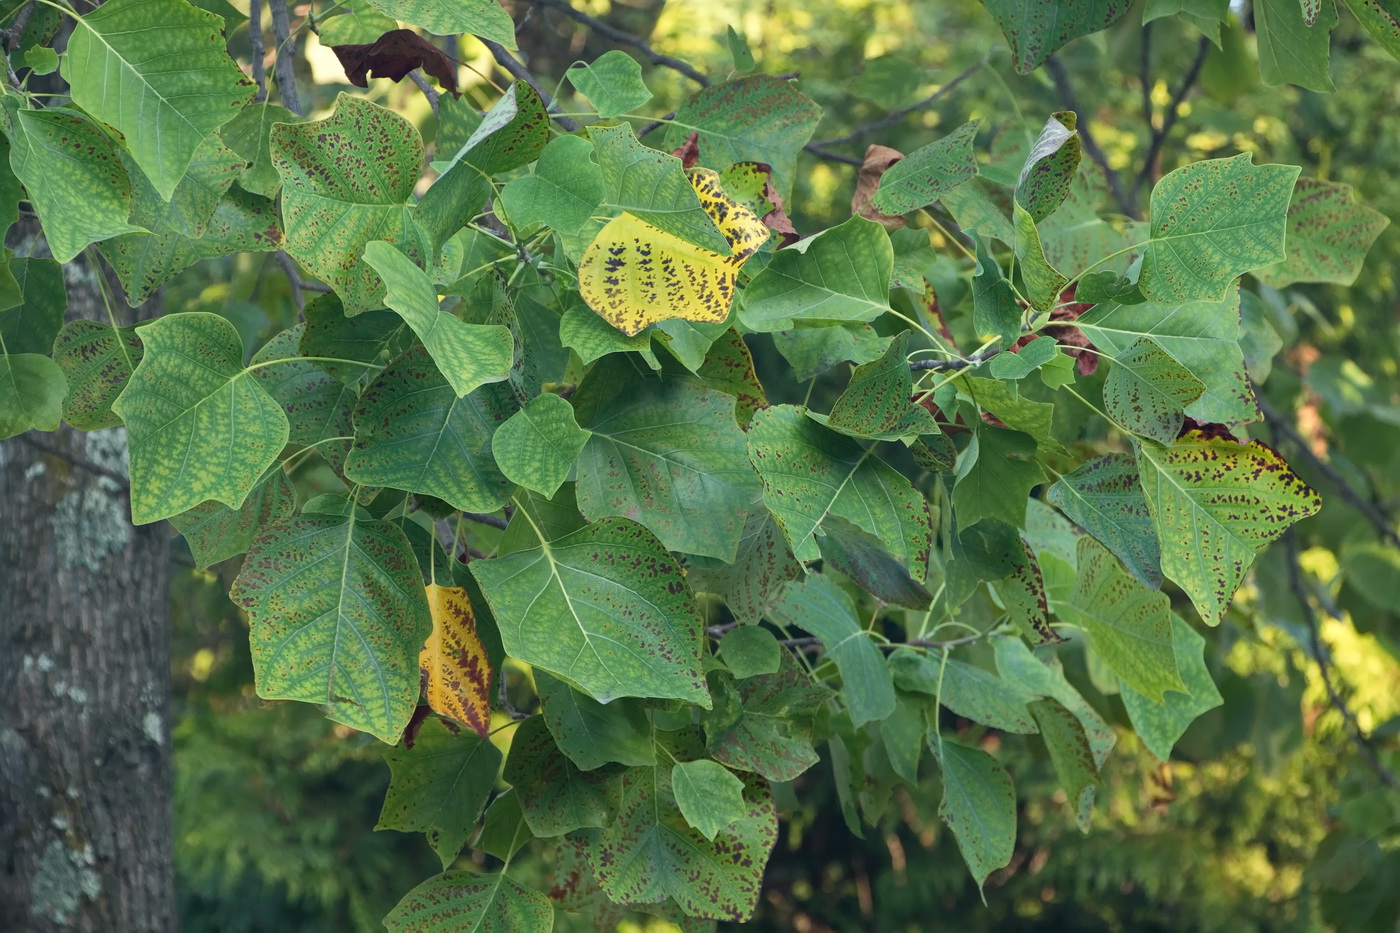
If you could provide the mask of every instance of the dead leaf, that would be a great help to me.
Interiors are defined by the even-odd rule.
[[[872,143],[868,148],[858,174],[855,192],[852,199],[852,213],[880,223],[890,230],[902,228],[907,223],[903,217],[883,214],[872,205],[872,200],[878,192],[881,176],[892,166],[904,158],[903,154],[892,148]]]
[[[357,87],[368,87],[367,77],[386,78],[399,82],[417,67],[435,79],[445,91],[457,95],[456,63],[440,49],[427,40],[408,29],[395,29],[384,34],[372,44],[337,45],[331,47],[343,66],[347,79]]]
[[[484,738],[489,734],[491,672],[485,648],[477,634],[474,613],[465,589],[429,584],[426,589],[433,625],[432,631],[420,653],[420,664],[425,676],[425,692],[429,706],[436,712],[467,725]]]
[[[682,145],[674,149],[671,154],[681,160],[683,168],[688,170],[696,165],[699,159],[698,136],[698,131],[692,131]]]

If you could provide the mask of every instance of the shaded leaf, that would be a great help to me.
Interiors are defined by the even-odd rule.
[[[253,490],[239,509],[235,510],[221,503],[211,500],[170,518],[171,525],[186,539],[198,569],[205,569],[218,562],[245,552],[261,530],[292,517],[296,510],[296,492],[285,471],[276,466]]]
[[[782,651],[776,673],[748,677],[736,683],[721,671],[712,673],[709,679],[716,702],[713,710],[702,714],[701,721],[707,737],[707,748],[715,759],[735,769],[756,772],[773,781],[790,781],[806,771],[820,759],[814,750],[811,736],[814,718],[823,704],[833,696],[832,691],[813,681],[788,652]]]
[[[864,589],[884,602],[916,609],[926,609],[933,597],[921,583],[914,580],[908,571],[890,554],[881,541],[847,520],[833,516],[823,521],[824,534],[820,542],[822,558],[838,571],[852,579]]]
[[[501,190],[500,203],[517,229],[526,230],[536,223],[548,226],[560,235],[567,256],[577,261],[593,235],[590,221],[603,201],[605,191],[601,167],[590,158],[593,147],[588,140],[578,136],[562,136],[548,142],[529,173],[510,180]]]
[[[420,884],[402,898],[392,911],[383,918],[389,933],[444,933],[468,929],[482,933],[548,933],[553,929],[554,910],[548,898],[500,873],[482,874],[470,871],[447,871]]]
[[[1024,524],[1026,504],[1031,489],[1044,481],[1044,474],[1038,465],[1024,458],[1034,453],[1034,445],[1030,437],[1022,433],[987,427],[976,430],[971,442],[958,459],[953,498],[959,528],[966,528],[985,518],[998,519],[1016,527]]]
[[[774,332],[773,339],[775,347],[793,369],[793,378],[801,382],[808,381],[842,362],[866,363],[878,358],[886,349],[890,338],[882,337],[868,324],[860,324],[802,327]]]
[[[1011,862],[1015,842],[1016,812],[1015,794],[1011,779],[998,762],[985,752],[945,740],[939,744],[944,791],[938,815],[949,825],[974,881],[981,888],[989,874]]]
[[[719,652],[727,667],[737,679],[775,673],[780,666],[782,649],[771,632],[756,625],[742,625],[724,635],[719,644]]]
[[[572,688],[562,681],[541,672],[535,672],[535,680],[542,704],[542,717],[562,752],[584,771],[590,771],[612,762],[630,766],[650,765],[656,761],[647,714],[639,702],[619,698],[604,705]]]
[[[617,817],[622,791],[622,775],[620,769],[610,768],[582,771],[560,751],[542,717],[534,717],[520,723],[513,738],[503,777],[515,787],[525,819],[531,832],[538,837],[554,837],[583,828],[608,826]]]
[[[347,318],[340,300],[333,294],[318,296],[307,303],[303,311],[306,321],[300,345],[301,355],[316,358],[315,363],[337,379],[353,386],[366,382],[382,368],[386,362],[406,350],[413,339],[412,333],[400,316],[390,311],[374,311]]]
[[[89,320],[74,320],[62,328],[53,344],[53,360],[62,369],[68,384],[68,393],[63,402],[63,418],[79,430],[94,430],[116,426],[121,423],[120,417],[112,411],[112,404],[125,388],[136,365],[140,363],[144,349],[135,327],[114,328]]]
[[[357,399],[354,391],[311,361],[301,358],[300,345],[306,326],[300,324],[277,335],[265,344],[252,359],[252,374],[282,409],[289,422],[288,444],[316,448],[338,473],[342,472],[352,437],[351,410]]]
[[[1137,465],[1131,454],[1111,453],[1086,462],[1071,473],[1063,475],[1048,491],[1046,498],[1113,553],[1134,577],[1146,586],[1155,589],[1161,585],[1160,548],[1139,478]]]
[[[1065,677],[1059,660],[1051,655],[1040,661],[1021,640],[1012,638],[998,638],[993,641],[998,672],[1005,681],[1018,684],[1021,689],[1040,696],[1053,698],[1070,710],[1081,723],[1093,751],[1096,766],[1101,767],[1116,742],[1116,735],[1113,730]]]
[[[1034,716],[1080,830],[1085,833],[1089,831],[1094,803],[1100,784],[1097,763],[1083,726],[1072,712],[1055,699],[1039,699],[1029,704],[1029,708]]]
[[[979,338],[986,340],[996,336],[1001,338],[1003,348],[1011,348],[1020,338],[1023,313],[1008,282],[1003,275],[1001,268],[991,254],[984,239],[978,237],[976,244],[977,267],[972,280],[973,324]]]
[[[1258,0],[1252,7],[1253,21],[1258,39],[1257,45],[1260,74],[1266,85],[1296,84],[1318,92],[1328,93],[1335,89],[1329,73],[1330,33],[1339,21],[1333,0],[1317,0],[1313,22],[1307,22],[1306,4],[1293,0]]]
[[[1003,731],[1019,734],[1034,734],[1039,729],[1026,706],[1036,695],[1025,691],[1015,682],[1002,679],[991,671],[950,658],[943,662],[927,654],[902,647],[890,656],[889,663],[895,684],[902,690],[937,696],[941,705],[958,715]]]
[[[877,360],[863,364],[855,369],[846,388],[833,405],[826,422],[827,426],[852,436],[888,440],[894,440],[904,436],[941,433],[927,408],[910,401],[914,396],[912,375],[907,361],[911,332],[905,331],[895,337],[884,354]]]
[[[67,297],[61,264],[53,260],[31,257],[10,257],[7,264],[0,268],[0,277],[4,277],[4,295],[0,299],[0,306],[7,309],[0,312],[0,340],[9,354],[34,353],[45,355],[56,351],[55,342],[63,325],[64,314],[67,308]]]
[[[490,691],[492,673],[486,650],[477,632],[477,623],[467,591],[459,587],[443,587],[434,582],[426,586],[426,596],[432,623],[432,630],[419,654],[419,665],[425,675],[424,693],[427,703],[435,712],[468,725],[485,740],[490,728]]]
[[[677,805],[689,825],[697,830],[708,840],[713,841],[719,832],[748,816],[749,809],[744,797],[745,783],[719,763],[706,759],[677,762],[671,770],[671,783]]]
[[[1392,0],[1345,0],[1347,6],[1375,41],[1395,58],[1400,59],[1400,7]]]
[[[0,438],[12,437],[31,429],[53,431],[59,427],[66,390],[65,372],[52,360],[40,354],[0,354]]]
[[[265,102],[258,102],[245,107],[218,131],[226,145],[248,164],[237,179],[242,188],[250,192],[273,198],[281,187],[281,178],[271,158],[270,138],[274,124],[304,122],[304,118],[281,106]],[[326,26],[322,26],[322,39],[326,38]]]
[[[1179,435],[1185,419],[1184,409],[1203,395],[1205,385],[1150,338],[1144,337],[1136,341],[1125,351],[1115,356],[1103,389],[1106,411],[1113,420],[1130,432],[1168,445]]]
[[[1161,761],[1168,761],[1174,744],[1198,716],[1224,703],[1204,661],[1205,639],[1173,612],[1172,617],[1172,642],[1179,671],[1186,691],[1170,690],[1164,693],[1161,704],[1154,702],[1125,683],[1120,684],[1120,694],[1134,728],[1149,750]]]
[[[1052,310],[1068,282],[1067,278],[1050,264],[1046,257],[1040,235],[1031,214],[1024,209],[1018,200],[1013,207],[1013,224],[1015,231],[1015,253],[1021,264],[1022,281],[1026,287],[1026,297],[1032,307],[1041,312],[1048,312]]]
[[[742,623],[755,624],[765,614],[786,581],[796,578],[802,571],[802,565],[793,557],[778,523],[761,503],[750,503],[734,560],[729,562],[717,560],[692,560],[687,579],[697,591],[713,593],[722,597],[734,618]]]

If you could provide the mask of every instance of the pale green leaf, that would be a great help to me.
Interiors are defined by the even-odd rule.
[[[893,250],[884,227],[857,215],[839,225],[775,253],[768,266],[755,276],[744,292],[739,317],[748,329],[763,332],[792,329],[796,324],[869,322],[889,311],[889,292],[893,268]]]
[[[660,369],[660,363],[651,348],[653,330],[649,328],[633,335],[627,335],[618,330],[585,305],[576,305],[569,308],[561,318],[559,336],[563,345],[574,350],[584,364],[589,364],[611,353],[638,352],[652,369]]]
[[[616,818],[621,796],[621,774],[619,769],[609,767],[583,772],[561,752],[542,717],[537,716],[522,722],[512,739],[503,777],[513,785],[530,832],[539,837],[554,837],[583,828],[606,826]]]
[[[1205,385],[1150,338],[1144,337],[1135,342],[1123,352],[1115,356],[1103,389],[1105,406],[1108,415],[1123,428],[1135,434],[1166,444],[1171,443],[1179,434],[1184,423],[1184,410],[1204,393]]]
[[[901,215],[932,204],[977,174],[977,163],[973,145],[982,121],[973,120],[934,142],[910,152],[892,166],[880,177],[878,190],[870,203],[883,214]]]
[[[1055,699],[1040,699],[1030,703],[1029,708],[1034,716],[1081,832],[1088,833],[1096,794],[1100,786],[1098,765],[1083,726],[1069,709]]]
[[[1205,639],[1178,616],[1172,613],[1172,642],[1185,691],[1167,690],[1159,704],[1140,694],[1126,683],[1120,684],[1120,694],[1134,728],[1149,750],[1162,761],[1168,761],[1174,744],[1198,716],[1222,704],[1223,700],[1204,661]]]
[[[582,94],[586,96],[600,117],[615,118],[634,111],[651,99],[652,94],[643,80],[640,64],[625,52],[614,48],[590,63],[575,62],[565,73],[566,79]]]
[[[1022,690],[1057,700],[1072,712],[1081,723],[1093,749],[1096,766],[1101,767],[1117,741],[1115,732],[1073,686],[1066,680],[1060,661],[1052,654],[1038,658],[1022,640],[1014,638],[998,638],[993,641],[998,672],[1004,681],[1018,684]]]
[[[590,222],[604,200],[605,192],[601,167],[591,159],[593,148],[587,140],[579,136],[562,136],[553,140],[544,148],[530,173],[510,180],[501,191],[500,203],[516,229],[527,230],[536,223],[547,226],[560,235],[567,255],[576,262],[595,233]]]
[[[495,458],[502,473],[512,481],[547,496],[553,496],[568,475],[576,459],[590,437],[589,433],[579,428],[571,405],[557,395],[545,393],[534,399],[497,428],[492,443]]]
[[[1312,22],[1307,21],[1303,4],[1297,0],[1255,0],[1251,7],[1257,39],[1260,74],[1266,85],[1296,84],[1314,91],[1326,93],[1333,91],[1334,86],[1329,73],[1330,33],[1339,21],[1333,0],[1322,0],[1316,3],[1317,14]]]
[[[548,674],[536,670],[534,676],[541,703],[542,717],[562,752],[582,771],[591,771],[610,763],[632,766],[650,765],[656,761],[646,710],[640,702],[623,698],[602,704]]]
[[[744,782],[718,762],[706,759],[676,763],[672,768],[671,781],[676,803],[687,822],[708,840],[713,841],[717,834],[748,815],[748,807],[744,798]]]
[[[239,183],[246,191],[274,198],[282,184],[281,178],[272,160],[270,141],[273,125],[280,123],[302,123],[305,119],[285,108],[265,101],[246,106],[231,120],[221,128],[220,134],[227,146],[239,155],[247,164],[239,176]],[[326,42],[328,23],[322,26],[322,40]],[[337,22],[348,17],[335,17],[329,22]],[[366,41],[372,41],[381,34],[377,33]]]
[[[317,17],[318,38],[323,47],[349,44],[371,44],[388,32],[398,28],[398,22],[378,12],[367,2],[356,2],[353,7],[340,14]]]
[[[57,430],[62,415],[63,403],[67,388],[64,372],[54,361],[40,354],[24,353],[20,354],[0,354],[0,438],[12,437],[31,429],[50,431]]]
[[[1146,24],[1160,18],[1174,15],[1187,22],[1202,32],[1217,48],[1221,48],[1220,31],[1221,24],[1228,20],[1230,13],[1230,0],[1147,0],[1143,10],[1142,22]]]
[[[937,658],[902,647],[889,657],[889,663],[896,687],[937,697],[942,705],[957,715],[1000,730],[1016,734],[1037,733],[1038,728],[1026,706],[1035,695],[983,668],[953,659],[941,662]]]
[[[436,35],[475,35],[512,48],[516,48],[515,29],[509,14],[494,0],[368,0],[374,7],[391,19],[404,21],[423,28]]]
[[[1021,275],[1026,288],[1026,297],[1034,309],[1047,313],[1055,306],[1068,282],[1067,278],[1050,264],[1046,258],[1039,231],[1031,214],[1024,209],[1018,200],[1013,207],[1013,221],[1015,232],[1015,253],[1020,262]]]
[[[989,874],[1009,863],[1014,850],[1016,834],[1016,798],[1011,778],[995,759],[983,751],[945,740],[939,744],[944,793],[939,808],[939,816],[947,823],[955,838],[972,877],[980,889]]]
[[[384,917],[384,924],[391,933],[451,933],[468,930],[478,933],[551,933],[555,919],[553,905],[544,894],[527,888],[500,872],[485,874],[469,871],[447,871],[423,882],[406,894],[389,914]]]
[[[959,528],[966,528],[985,518],[995,518],[1016,527],[1023,525],[1030,488],[1044,481],[1044,473],[1036,463],[1027,459],[1034,451],[1034,444],[1028,436],[1018,432],[987,427],[977,429],[972,441],[959,457],[953,496]]]
[[[1278,264],[1257,269],[1254,274],[1263,284],[1282,289],[1297,282],[1326,282],[1349,286],[1355,283],[1367,253],[1374,241],[1389,224],[1389,218],[1368,206],[1356,203],[1351,186],[1312,178],[1299,178],[1295,184],[1288,213],[1287,236],[1287,259]]]
[[[719,652],[727,668],[739,679],[775,673],[780,665],[782,648],[769,630],[755,625],[742,625],[724,635],[720,642]]]
[[[973,324],[979,338],[985,340],[1000,336],[1003,349],[1013,346],[1020,338],[1023,312],[1010,285],[982,237],[975,241],[977,266],[972,278]]]

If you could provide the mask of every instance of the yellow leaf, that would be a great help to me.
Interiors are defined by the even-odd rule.
[[[429,584],[426,589],[433,625],[432,631],[420,653],[420,665],[426,677],[426,693],[429,706],[436,712],[468,725],[484,738],[489,733],[491,671],[484,646],[477,634],[472,606],[465,589]]]
[[[752,211],[730,198],[721,187],[716,173],[698,168],[689,177],[702,206],[729,243],[733,255],[727,256],[693,245],[626,212],[608,222],[584,252],[579,269],[579,286],[583,299],[595,312],[628,336],[634,335],[653,323],[673,319],[719,323],[727,318],[733,299],[738,269],[766,240],[770,232]]]

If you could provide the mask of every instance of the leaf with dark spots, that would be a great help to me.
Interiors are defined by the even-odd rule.
[[[453,94],[457,94],[456,63],[432,43],[408,29],[396,29],[385,33],[372,43],[331,46],[332,50],[340,61],[351,84],[364,88],[368,87],[368,77],[387,78],[399,82],[414,69],[419,68],[437,80],[443,89]]]
[[[708,678],[715,701],[714,710],[701,715],[708,750],[715,759],[737,770],[753,771],[773,781],[791,781],[819,761],[811,736],[814,720],[823,703],[833,696],[832,691],[815,681],[794,659],[790,652],[783,649],[777,671],[771,674],[748,677],[737,682],[727,673],[715,670]]]
[[[525,819],[532,833],[538,837],[555,837],[578,829],[607,826],[616,818],[622,792],[622,769],[616,765],[583,772],[560,750],[542,718],[534,717],[521,723],[512,741],[503,776],[516,790]]]

